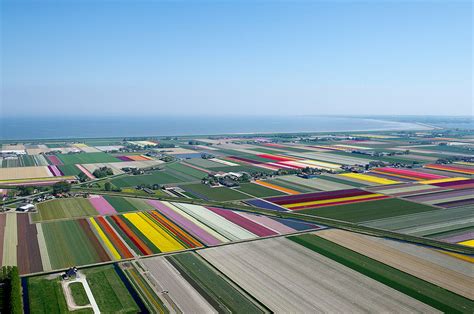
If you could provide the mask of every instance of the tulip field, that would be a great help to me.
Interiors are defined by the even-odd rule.
[[[88,294],[75,282],[68,291],[58,276],[66,269],[77,266],[101,311],[172,313],[195,312],[215,313],[392,312],[435,312],[472,313],[474,309],[471,278],[474,259],[474,134],[453,130],[442,136],[436,133],[364,132],[284,135],[280,134],[55,140],[3,144],[0,162],[0,187],[5,213],[0,213],[0,265],[17,265],[23,281],[24,302],[33,313],[71,312],[71,298],[85,306],[77,311],[92,312]],[[55,183],[65,181],[71,184],[69,191],[52,194]],[[26,203],[34,205],[33,209],[21,210]]]

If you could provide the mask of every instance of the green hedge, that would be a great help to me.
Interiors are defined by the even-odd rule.
[[[6,289],[4,289],[5,295],[0,296],[4,299],[4,309],[6,313],[10,313],[17,314],[23,313],[22,298],[21,281],[19,275],[18,268],[15,266],[3,266],[0,270],[0,281],[6,284]]]

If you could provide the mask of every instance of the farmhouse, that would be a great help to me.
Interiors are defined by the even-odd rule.
[[[20,206],[15,210],[22,212],[26,212],[33,211],[35,208],[36,207],[32,204],[24,204]]]

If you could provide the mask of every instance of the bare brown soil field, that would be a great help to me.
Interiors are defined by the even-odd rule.
[[[21,274],[40,272],[43,271],[41,256],[38,243],[36,224],[29,224],[29,219],[27,214],[20,214],[17,216],[18,232],[17,261],[20,273]]]
[[[427,305],[326,257],[284,238],[275,238],[200,250],[198,253],[250,294],[274,312],[288,313],[345,312],[349,313],[370,312],[378,313],[385,312],[438,312]]]
[[[340,230],[332,229],[328,230],[322,230],[316,233],[318,236],[338,244],[390,266],[439,286],[470,299],[474,299],[474,292],[472,288],[474,285],[474,281],[469,277],[439,265],[406,253],[399,251],[374,240],[372,237]]]
[[[166,295],[164,295],[164,300],[171,304],[171,307],[178,307],[178,309],[184,313],[216,313],[216,311],[181,275],[164,257],[155,257],[141,260],[140,264],[146,268],[152,276],[151,281],[155,288],[158,292],[167,291]]]
[[[0,168],[0,180],[19,179],[38,178],[51,177],[52,175],[46,166],[34,166],[30,167],[18,167],[4,168]]]

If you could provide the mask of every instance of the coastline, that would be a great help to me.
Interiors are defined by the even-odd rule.
[[[404,122],[388,121],[379,119],[359,118],[349,118],[354,120],[375,122],[388,125],[386,127],[372,128],[358,128],[326,130],[312,130],[272,131],[226,132],[224,133],[219,132],[201,133],[181,133],[157,135],[158,134],[128,135],[113,135],[80,136],[32,137],[4,138],[0,133],[0,142],[5,143],[17,141],[34,141],[34,142],[50,140],[56,141],[59,140],[68,140],[75,139],[79,140],[104,139],[121,139],[125,137],[130,138],[139,138],[143,137],[148,138],[159,138],[172,136],[181,137],[192,137],[215,136],[236,136],[243,135],[250,136],[277,134],[283,134],[287,135],[292,134],[299,134],[301,133],[319,135],[317,134],[339,133],[356,132],[354,133],[365,132],[385,132],[408,131],[426,131],[444,128],[422,123],[412,122]],[[336,117],[328,119],[338,119]]]

